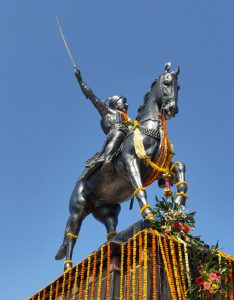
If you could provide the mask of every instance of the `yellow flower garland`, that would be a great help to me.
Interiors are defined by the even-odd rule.
[[[190,271],[189,260],[188,256],[187,245],[182,239],[178,238],[179,241],[183,244],[184,248],[185,264],[187,279],[188,285],[188,289],[191,290],[191,276]]]
[[[63,300],[64,298],[65,290],[66,276],[67,272],[64,272],[63,275],[62,289],[61,298]]]
[[[133,193],[133,194],[136,198],[136,194],[137,195],[139,191],[145,191],[147,190],[143,187],[140,187],[136,189]]]
[[[126,285],[126,291],[125,300],[129,300],[130,296],[130,281],[131,265],[131,243],[130,239],[128,239],[127,246],[127,268]]]
[[[92,278],[91,293],[91,295],[90,300],[94,300],[95,291],[95,287],[96,271],[96,263],[97,265],[96,251],[93,255],[93,263]]]
[[[167,240],[168,240],[167,238],[163,238],[163,242],[165,250],[165,255],[167,262],[168,269],[171,282],[172,289],[172,293],[174,298],[177,299],[175,284],[173,274],[172,268],[170,260],[169,249],[168,250]]]
[[[86,285],[85,294],[85,298],[83,299],[88,300],[89,292],[89,282],[90,272],[91,262],[91,258],[89,255],[88,259],[88,263],[86,275]],[[67,300],[69,300],[68,298]]]
[[[133,257],[132,274],[132,300],[135,300],[136,298],[136,236],[134,233],[133,238]]]
[[[98,287],[97,300],[101,300],[101,296],[102,284],[102,280],[103,268],[103,264],[104,250],[104,246],[102,246],[101,249],[100,265],[99,268],[99,274]]]
[[[40,300],[40,290],[38,294],[37,300]]]
[[[77,264],[75,272],[74,282],[72,292],[72,300],[75,300],[76,296],[77,285],[78,277],[79,269],[78,271],[79,267],[79,264]]]
[[[178,269],[178,263],[177,261],[175,249],[174,242],[172,238],[171,237],[169,242],[171,254],[172,259],[173,267],[174,274],[176,285],[178,297],[181,300],[185,300],[182,287],[182,283],[180,277],[180,275]]]
[[[179,258],[180,270],[182,279],[183,291],[186,299],[187,295],[186,290],[185,277],[185,273],[183,259],[182,251],[181,247],[181,243],[178,241],[177,240],[178,250]]]
[[[172,280],[168,267],[169,262],[168,261],[165,254],[164,247],[162,241],[161,236],[155,229],[155,232],[158,237],[159,244],[163,260],[165,270],[167,275],[169,287],[170,288],[172,300],[177,300],[175,288],[174,288]]]
[[[52,300],[53,292],[53,283],[51,283],[50,286],[49,299],[50,300]]]
[[[110,296],[110,272],[111,256],[111,250],[110,243],[108,243],[107,246],[107,268],[106,283],[106,300],[109,300]]]
[[[144,258],[144,268],[143,266],[144,274],[144,284],[143,291],[144,289],[143,299],[146,300],[147,300],[147,274],[148,276],[147,271],[148,271],[147,267],[148,269],[147,263],[148,263],[147,246],[147,238],[148,238],[147,234],[147,230],[145,230],[144,233],[144,248],[143,252]]]
[[[122,242],[121,247],[121,258],[120,273],[120,300],[123,300],[123,290],[124,274],[124,245]]]
[[[231,286],[230,295],[230,300],[233,300],[234,299],[233,292],[233,277],[232,264],[232,260],[230,259],[228,259],[229,269],[229,282]]]

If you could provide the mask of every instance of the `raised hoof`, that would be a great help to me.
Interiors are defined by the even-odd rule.
[[[113,165],[111,161],[109,160],[105,162],[104,163],[102,167],[102,172],[105,173],[112,173],[113,171]]]
[[[58,251],[55,257],[56,260],[62,260],[66,255],[66,244],[63,244]]]

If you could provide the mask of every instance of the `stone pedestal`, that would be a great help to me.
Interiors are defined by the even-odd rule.
[[[161,237],[157,238],[150,230],[144,228],[144,222],[138,222],[114,237],[110,242],[103,245],[96,251],[83,261],[79,263],[70,270],[66,272],[53,282],[28,300],[116,300],[128,300],[132,299],[137,300],[172,300],[171,293],[184,294],[185,285],[187,284],[185,271],[186,267],[185,258],[185,254],[181,255],[178,254],[178,246],[175,242],[175,249],[174,260],[171,245],[166,237],[161,238],[164,243],[160,245]],[[168,275],[173,273],[172,277],[174,277],[169,286]],[[165,256],[168,263],[165,271]],[[164,244],[164,249],[161,248]]]

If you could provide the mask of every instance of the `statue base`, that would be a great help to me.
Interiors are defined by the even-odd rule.
[[[174,239],[146,228],[148,225],[140,221],[119,233],[108,243],[104,244],[87,258],[63,274],[49,285],[27,300],[70,300],[105,300],[117,300],[132,299],[157,300],[186,299],[186,289],[191,279],[187,273],[189,265],[187,254],[183,251],[184,247]],[[233,276],[232,278],[232,287],[233,285]]]

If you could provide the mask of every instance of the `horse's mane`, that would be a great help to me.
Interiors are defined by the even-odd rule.
[[[144,101],[142,105],[138,108],[138,114],[136,118],[136,120],[138,120],[139,121],[144,111],[147,101],[149,98],[152,90],[155,84],[157,83],[158,79],[155,79],[151,85],[150,89],[149,90],[145,95],[144,97]]]

